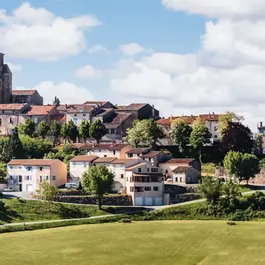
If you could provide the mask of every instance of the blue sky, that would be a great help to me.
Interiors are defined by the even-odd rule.
[[[31,0],[27,2],[19,0],[1,1],[0,14],[0,51],[6,53],[6,60],[13,71],[14,81],[13,88],[27,88],[38,89],[49,104],[56,94],[63,102],[83,102],[90,99],[108,99],[116,103],[127,103],[133,101],[154,103],[161,111],[162,115],[174,115],[232,111],[239,112],[245,116],[248,124],[254,128],[257,121],[264,119],[265,108],[262,99],[265,95],[263,87],[265,82],[265,39],[261,33],[265,25],[265,0],[224,0],[220,1],[198,0],[47,0]]]

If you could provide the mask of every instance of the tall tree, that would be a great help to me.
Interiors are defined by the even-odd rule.
[[[85,143],[88,137],[89,139],[90,134],[89,133],[90,128],[90,124],[89,122],[84,120],[84,122],[83,120],[79,128],[79,134],[83,139]]]
[[[171,136],[173,143],[179,146],[179,149],[181,153],[185,151],[187,147],[187,146],[190,142],[190,138],[192,130],[191,126],[190,126],[181,119],[179,119],[174,121],[173,121],[171,129]]]
[[[2,161],[6,163],[10,161],[12,158],[12,153],[13,151],[11,146],[10,137],[1,137],[0,140],[0,161]]]
[[[252,133],[249,128],[243,125],[242,123],[238,122],[228,122],[228,126],[227,128],[223,130],[222,143],[222,147],[224,152],[228,152],[229,150],[241,152],[246,153],[251,153],[253,149],[253,144]]]
[[[62,127],[60,123],[58,121],[54,120],[52,122],[51,120],[50,127],[50,134],[52,135],[53,139],[53,145],[55,145],[58,141],[59,143],[59,139],[61,132],[61,127]]]
[[[199,159],[202,165],[202,163],[201,152],[204,145],[209,144],[210,142],[211,135],[208,128],[206,127],[205,122],[200,119],[198,119],[193,123],[192,130],[190,137],[190,143],[194,149],[198,152],[199,156]]]
[[[105,125],[100,121],[102,120],[96,120],[95,122],[90,125],[89,133],[91,138],[95,139],[97,142],[98,143],[99,143],[103,136],[106,134],[106,130]]]
[[[36,126],[33,120],[29,119],[27,119],[23,125],[23,123],[19,124],[18,129],[19,134],[22,134],[27,135],[31,137],[32,137],[35,131],[35,128]]]
[[[82,180],[83,188],[89,192],[93,193],[97,196],[97,200],[99,209],[101,209],[102,205],[102,198],[105,193],[109,192],[113,183],[114,177],[113,173],[108,170],[105,166],[97,166],[95,167],[90,167],[88,171],[83,174]]]
[[[45,121],[41,121],[38,125],[36,129],[36,134],[41,137],[43,138],[41,139],[45,139],[45,138],[48,133],[50,129],[50,128],[47,122]]]
[[[149,136],[150,142],[149,140],[149,145],[154,149],[156,146],[159,139],[163,139],[165,136],[165,134],[162,127],[159,126],[157,122],[152,119],[148,119],[150,120],[143,120],[143,121],[146,125],[147,135]]]
[[[68,123],[68,134],[69,138],[71,141],[76,142],[77,136],[78,138],[79,131],[78,133],[78,129],[77,127],[71,119]]]
[[[13,131],[10,137],[10,148],[12,151],[12,158],[15,159],[20,159],[24,157],[24,152],[22,143],[19,138],[18,133],[18,131],[17,126]]]
[[[56,95],[53,101],[53,105],[58,106],[60,105],[60,101],[58,97]]]
[[[7,173],[6,164],[5,164],[1,162],[0,163],[0,183],[6,183],[7,181]]]
[[[254,140],[253,146],[254,144],[253,150],[255,155],[259,156],[263,154],[263,136],[262,134],[258,134],[256,138]]]
[[[256,156],[252,154],[244,153],[239,152],[229,151],[225,157],[224,160],[224,166],[230,176],[235,177],[239,180],[239,182],[243,181],[243,180],[248,182],[250,178],[254,178],[256,174],[258,174],[260,170],[259,160]]]
[[[64,123],[61,128],[60,133],[63,138],[66,144],[67,141],[69,141],[69,132],[68,123]]]

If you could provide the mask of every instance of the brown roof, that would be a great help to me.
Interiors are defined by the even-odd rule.
[[[147,148],[136,148],[132,149],[126,152],[128,154],[142,154],[147,153],[149,149]]]
[[[30,109],[25,115],[29,116],[42,115],[40,116],[44,115],[48,115],[50,112],[50,111],[54,109],[56,107],[53,105],[32,105],[31,104]]]
[[[12,90],[12,95],[32,95],[38,91],[36,90]]]
[[[97,156],[96,156],[81,155],[77,156],[70,160],[72,162],[91,162],[98,158]]]
[[[146,103],[133,103],[127,106],[117,106],[118,110],[131,110],[133,111],[138,110],[142,108],[146,105],[148,104]]]
[[[13,159],[7,164],[10,165],[15,165],[32,166],[49,166],[56,162],[61,161],[57,159]]]
[[[195,160],[194,158],[175,158],[171,159],[165,163],[178,164],[188,164]]]
[[[59,111],[63,111],[69,113],[84,113],[91,112],[94,108],[94,106],[82,104],[65,104],[63,105],[57,106],[57,110]]]
[[[130,113],[123,113],[121,112],[116,114],[118,115],[113,119],[111,123],[114,124],[119,124],[123,122],[125,120],[129,118],[132,114]]]
[[[0,104],[0,110],[20,110],[24,108],[27,104]]]
[[[138,161],[138,159],[117,159],[112,162],[110,163],[113,164],[127,164],[135,162],[136,164]]]
[[[108,129],[115,129],[119,127],[121,125],[119,124],[105,123],[104,124],[105,128]]]
[[[102,117],[107,114],[113,111],[115,111],[111,108],[103,108],[97,113],[98,114],[94,116],[97,117]]]
[[[110,101],[87,101],[83,104],[92,105],[103,105],[109,102]]]
[[[179,166],[177,167],[173,170],[171,171],[174,173],[183,173],[187,171],[187,170],[191,168],[192,167],[186,166]]]
[[[97,159],[92,162],[94,163],[110,163],[117,159],[116,157],[101,157],[97,158]]]
[[[162,152],[159,151],[151,151],[141,156],[141,158],[152,158],[156,156]]]
[[[146,162],[141,162],[128,168],[125,170],[129,171],[139,167],[143,166],[147,164]]]

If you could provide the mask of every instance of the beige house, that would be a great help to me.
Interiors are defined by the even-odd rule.
[[[8,183],[8,187],[10,187],[17,191],[32,192],[38,189],[40,183],[46,181],[51,184],[57,187],[63,186],[67,181],[67,165],[59,160],[55,159],[16,159],[10,161],[7,165]]]
[[[143,162],[126,169],[126,193],[132,196],[133,204],[136,206],[140,206],[144,205],[148,206],[155,205],[163,205],[163,199],[164,187],[162,170],[161,169],[150,164],[151,163]]]
[[[0,135],[7,135],[11,134],[13,129],[19,125],[19,124],[24,122],[24,118],[20,115],[28,110],[29,107],[28,104],[0,104]]]
[[[93,161],[97,159],[98,158],[97,156],[79,155],[70,160],[70,172],[71,182],[74,182],[79,183],[81,180],[84,173],[85,172],[91,167]]]

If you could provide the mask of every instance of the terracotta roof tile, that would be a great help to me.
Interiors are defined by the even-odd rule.
[[[56,162],[61,161],[57,159],[13,159],[7,164],[10,165],[14,165],[31,166],[49,166]]]
[[[70,160],[72,162],[91,162],[98,158],[97,156],[96,156],[81,155],[77,156]]]
[[[174,173],[183,173],[187,171],[187,170],[191,168],[192,167],[186,166],[179,166],[177,167],[173,170],[171,171]]]
[[[130,167],[126,169],[126,171],[130,171],[134,169],[139,167],[144,166],[148,163],[145,162],[139,162],[139,163]]]
[[[175,158],[171,159],[165,163],[176,164],[188,164],[195,160],[194,158]]]
[[[0,104],[0,110],[20,110],[24,108],[27,104]]]
[[[31,104],[30,109],[25,115],[29,116],[40,115],[48,115],[52,109],[53,110],[56,107],[52,105],[32,105]]]
[[[162,152],[159,151],[151,151],[147,153],[142,155],[141,158],[152,158],[156,156]]]
[[[95,109],[94,106],[82,104],[65,104],[63,105],[57,106],[57,110],[59,111],[63,111],[69,113],[86,113],[90,112]]]
[[[126,152],[128,154],[144,154],[148,152],[150,150],[147,148],[136,148],[132,149]]]
[[[92,162],[94,163],[110,163],[117,159],[116,157],[101,157],[97,158],[97,159]]]
[[[38,91],[36,90],[12,90],[12,95],[32,95]]]

